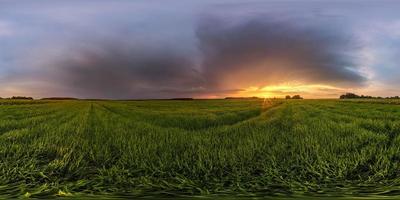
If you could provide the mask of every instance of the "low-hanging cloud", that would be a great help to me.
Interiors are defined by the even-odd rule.
[[[180,97],[184,93],[192,93],[200,90],[203,82],[200,72],[195,67],[193,61],[175,50],[165,47],[152,47],[144,45],[124,43],[116,39],[105,42],[103,41],[96,41],[89,47],[78,48],[72,56],[60,59],[52,63],[57,69],[51,76],[62,82],[62,84],[74,89],[78,96],[83,96],[101,98],[166,98],[170,96],[176,96]]]
[[[219,20],[203,20],[197,30],[197,35],[199,39],[199,46],[204,54],[203,71],[210,87],[262,87],[267,85],[291,82],[330,84],[338,86],[361,86],[366,79],[356,71],[354,58],[351,52],[356,50],[358,46],[357,42],[349,36],[339,31],[332,32],[325,28],[309,25],[297,25],[293,22],[284,22],[258,18],[242,23],[226,25]]]
[[[67,44],[60,56],[52,58],[36,67],[36,74],[41,74],[36,78],[46,80],[49,85],[61,85],[64,91],[69,91],[66,95],[88,98],[164,98],[198,96],[219,96],[228,95],[242,90],[248,87],[259,87],[293,81],[308,83],[328,84],[338,86],[361,86],[366,79],[357,72],[350,52],[358,47],[346,34],[339,32],[333,32],[310,25],[301,26],[289,21],[266,20],[262,18],[226,23],[215,19],[203,18],[198,24],[195,30],[199,51],[192,55],[186,53],[176,46],[188,45],[175,40],[175,45],[154,44],[149,41],[138,41],[128,34],[105,40],[85,39],[85,46],[76,41]],[[29,74],[18,73],[18,76],[30,77]]]

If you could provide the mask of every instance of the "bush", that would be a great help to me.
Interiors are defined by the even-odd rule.
[[[293,95],[292,97],[289,95],[288,95],[284,98],[287,99],[302,99],[304,98],[299,95]]]

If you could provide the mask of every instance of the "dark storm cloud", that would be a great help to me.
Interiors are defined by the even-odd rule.
[[[51,57],[48,62],[42,63],[37,68],[41,77],[36,78],[48,81],[49,85],[59,84],[69,95],[87,98],[160,98],[203,96],[223,96],[239,92],[251,86],[259,87],[291,81],[298,81],[307,83],[330,84],[337,86],[350,86],[361,85],[365,79],[355,71],[350,51],[357,47],[345,35],[339,32],[333,32],[308,25],[299,26],[287,21],[266,20],[262,18],[226,23],[213,19],[208,18],[201,20],[196,29],[196,35],[199,49],[197,53],[187,53],[180,47],[189,45],[178,41],[166,43],[157,43],[145,37],[140,41],[134,36],[126,34],[106,39],[82,39],[63,44],[61,56]],[[49,57],[44,54],[38,57]]]
[[[49,63],[57,69],[47,74],[51,78],[51,82],[58,82],[65,86],[76,95],[80,97],[113,98],[167,98],[182,97],[203,96],[215,94],[221,95],[230,94],[241,91],[241,89],[216,89],[211,87],[207,88],[204,77],[201,71],[201,66],[196,66],[194,59],[173,47],[149,47],[152,45],[125,43],[115,39],[106,42],[102,41],[92,41],[90,47],[73,46],[67,51],[72,52],[66,56]]]
[[[317,26],[304,23],[296,26],[295,22],[271,20],[266,17],[240,23],[224,22],[208,18],[202,21],[197,30],[197,35],[199,39],[199,45],[204,55],[204,75],[210,87],[255,86],[262,86],[284,82],[295,81],[331,84],[345,86],[361,85],[365,81],[364,77],[357,73],[351,52],[356,50],[358,45],[350,36],[321,25]]]
[[[375,96],[393,96],[397,89],[399,69],[397,59],[399,36],[399,3],[348,1],[344,2],[332,1],[255,1],[225,0],[181,1],[171,0],[166,6],[164,1],[109,1],[105,0],[79,1],[43,0],[39,3],[29,0],[16,1],[0,1],[0,96],[29,95],[36,97],[53,96],[71,96],[93,98],[165,98],[172,97],[241,95],[247,91],[271,85],[327,84],[337,88],[345,88],[350,90],[365,89],[363,93]]]
[[[70,50],[73,54],[50,63],[58,68],[51,76],[71,88],[80,96],[103,98],[162,98],[170,96],[166,95],[164,91],[172,87],[176,90],[170,94],[180,96],[192,91],[198,91],[203,82],[202,78],[198,70],[194,68],[194,63],[189,59],[175,50],[170,48],[154,47],[125,43],[116,39],[105,42],[103,41],[93,41],[91,47],[74,47]],[[130,40],[124,37],[123,40]]]

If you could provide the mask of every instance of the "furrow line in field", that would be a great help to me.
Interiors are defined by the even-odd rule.
[[[400,120],[400,116],[396,116],[394,115],[390,116],[384,115],[384,117],[380,117],[383,115],[378,115],[378,113],[375,115],[371,115],[371,108],[359,108],[363,110],[357,111],[356,112],[353,108],[351,112],[346,111],[352,108],[351,107],[348,109],[341,108],[341,110],[337,109],[338,108],[335,109],[325,107],[319,109],[324,109],[325,113],[326,112],[334,113],[342,115],[350,116],[354,118],[371,119],[388,120],[388,119],[393,121],[398,120]],[[377,112],[381,112],[379,111],[374,111]],[[318,107],[314,107],[312,108],[316,108]]]
[[[57,113],[53,113],[53,114],[41,116],[24,119],[26,120],[30,120],[31,121],[21,122],[9,125],[8,127],[1,127],[0,125],[0,131],[1,129],[0,135],[6,134],[8,132],[26,128],[33,125],[34,126],[41,125],[39,124],[44,123],[48,121],[48,119],[58,116]]]
[[[229,127],[238,126],[242,124],[247,123],[249,122],[258,120],[258,119],[267,116],[265,115],[269,113],[269,111],[279,108],[283,103],[281,102],[282,103],[277,103],[267,108],[263,108],[262,112],[259,115],[240,121],[237,122],[232,124],[223,125],[219,126],[225,128]],[[206,128],[204,129],[208,129],[210,128]]]
[[[20,120],[33,116],[44,114],[62,109],[62,107],[61,106],[53,107],[54,106],[50,107],[32,108],[27,107],[25,108],[1,109],[0,116],[0,120],[2,120],[5,118],[12,116],[13,117],[9,120]]]
[[[18,121],[25,120],[36,117],[44,116],[52,114],[62,109],[53,109],[55,110],[50,110],[46,112],[32,112],[28,114],[25,114],[17,116],[17,118],[14,114],[13,118],[7,119],[3,119],[5,118],[0,117],[0,124],[3,121]]]
[[[37,127],[42,124],[45,123],[49,123],[49,122],[54,120],[58,122],[60,125],[60,122],[64,122],[62,120],[67,117],[74,117],[73,114],[67,115],[64,112],[66,111],[61,109],[57,111],[48,115],[44,115],[36,118],[40,118],[35,121],[28,121],[24,123],[19,123],[14,126],[8,128],[4,131],[0,132],[0,136],[7,134],[7,133],[25,129],[29,127],[31,129]]]
[[[99,107],[105,110],[106,112],[111,113],[130,122],[136,124],[140,124],[138,123],[144,124],[158,128],[163,129],[174,130],[178,130],[185,131],[187,130],[177,127],[165,127],[157,125],[153,123],[146,122],[145,120],[140,120],[140,119],[136,117],[132,117],[136,115],[133,115],[127,114],[124,112],[119,112],[114,110],[103,104],[99,104]]]
[[[102,107],[108,111],[115,114],[119,115],[136,123],[139,121],[146,124],[157,127],[167,129],[179,129],[185,131],[196,131],[207,130],[213,128],[223,127],[234,126],[238,124],[247,122],[258,118],[264,114],[262,113],[264,113],[270,109],[278,106],[282,104],[283,103],[276,103],[276,104],[264,109],[258,114],[254,116],[237,121],[235,119],[235,121],[231,123],[217,124],[208,124],[208,126],[200,127],[202,128],[197,128],[193,129],[193,128],[189,129],[181,127],[173,126],[164,126],[157,124],[153,122],[149,123],[150,120],[145,120],[141,118],[136,117],[135,112],[130,109],[128,111],[130,112],[125,112],[128,110],[124,110],[124,112],[117,110],[113,109],[107,105],[101,104]],[[238,113],[234,113],[232,114],[236,114]]]

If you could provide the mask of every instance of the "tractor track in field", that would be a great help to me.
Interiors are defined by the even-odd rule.
[[[0,133],[0,139],[4,138],[4,136],[11,132],[20,130],[27,129],[27,128],[32,129],[36,128],[42,124],[44,123],[42,122],[48,122],[50,118],[50,120],[56,120],[59,122],[59,126],[60,126],[66,123],[70,120],[74,118],[75,117],[74,115],[64,116],[61,114],[57,114],[59,115],[50,115],[50,116],[40,120],[40,121],[33,123],[35,124],[31,126],[29,125],[20,127],[11,129],[9,129],[6,131]],[[57,116],[62,116],[62,118],[58,118]],[[53,116],[55,117],[52,117]]]
[[[54,113],[47,113],[42,115],[34,116],[26,118],[23,119],[26,120],[32,119],[37,118],[39,118],[34,123],[30,123],[22,125],[20,124],[13,125],[8,128],[1,129],[0,136],[7,133],[12,131],[19,130],[27,128],[31,125],[33,124],[35,125],[30,127],[35,127],[46,121],[53,116],[57,116],[57,112],[52,112]]]
[[[131,116],[127,114],[124,114],[120,112],[118,112],[102,104],[96,104],[101,108],[102,108],[106,111],[111,113],[117,116],[119,116],[133,123],[140,123],[149,125],[155,127],[163,129],[172,129],[177,130],[184,131],[186,130],[179,127],[165,127],[157,125],[158,124],[149,123],[143,120],[144,121],[136,121],[132,120]]]
[[[58,109],[51,112],[34,116],[26,117],[28,118],[23,118],[24,120],[36,118],[41,118],[39,119],[33,123],[29,123],[21,126],[14,126],[11,128],[3,129],[3,130],[0,134],[0,139],[5,135],[8,133],[15,131],[22,130],[28,128],[35,128],[39,126],[45,122],[47,122],[50,120],[56,120],[60,122],[59,126],[60,125],[67,123],[67,122],[75,117],[73,114],[69,115],[64,115],[63,111],[62,109]]]
[[[165,129],[165,128],[170,129],[175,129],[192,132],[197,131],[207,130],[215,128],[224,128],[231,127],[244,123],[255,120],[256,119],[263,116],[263,114],[267,112],[284,104],[283,102],[279,102],[266,108],[262,108],[262,111],[258,114],[254,116],[237,121],[233,123],[231,123],[215,125],[208,127],[192,129],[188,129],[180,127],[160,126],[159,124],[149,123],[144,120],[139,122],[142,123],[147,124],[153,126]],[[101,107],[107,111],[120,116],[126,119],[131,120],[132,120],[131,116],[128,112],[128,114],[122,113],[111,108],[103,104],[96,104]],[[129,112],[131,113],[135,113],[130,109]]]

